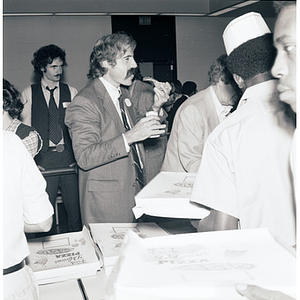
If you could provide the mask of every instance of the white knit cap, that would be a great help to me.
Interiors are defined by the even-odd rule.
[[[228,55],[236,48],[242,44],[250,40],[258,37],[270,32],[269,28],[260,14],[255,12],[250,12],[239,17],[231,21],[227,26],[224,31],[223,36],[223,40],[226,51]]]

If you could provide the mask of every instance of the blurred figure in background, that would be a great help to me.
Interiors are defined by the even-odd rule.
[[[167,142],[167,135],[165,134],[155,138],[149,138],[143,141],[145,151],[144,174],[145,184],[149,183],[149,181],[155,177],[160,171],[163,161],[165,154]],[[137,113],[137,115],[142,116],[146,115],[147,112],[151,111],[154,103],[154,97],[155,93],[153,84],[146,81],[143,81],[143,77],[138,66],[135,71],[135,76],[133,82],[129,87],[129,91],[131,95],[131,99],[134,107]],[[163,108],[160,113],[165,119],[167,115]]]
[[[172,87],[172,91],[170,97],[167,102],[163,105],[163,107],[168,114],[169,112],[173,106],[177,99],[179,99],[181,96],[182,89],[182,85],[181,81],[177,79],[171,82],[170,83]]]
[[[168,122],[168,130],[170,134],[172,127],[175,116],[178,109],[187,99],[196,93],[197,93],[197,85],[195,82],[191,81],[187,81],[183,84],[181,92],[181,97],[177,98],[177,100],[176,100],[168,114],[167,120]]]

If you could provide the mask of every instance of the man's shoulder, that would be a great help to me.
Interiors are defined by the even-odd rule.
[[[189,98],[182,104],[181,111],[193,109],[196,109],[200,111],[204,111],[202,110],[209,105],[207,105],[208,103],[206,102],[211,100],[212,99],[208,99],[207,89],[206,89],[197,93]]]
[[[99,79],[99,82],[98,82],[94,80],[92,80],[88,82],[87,85],[80,90],[75,97],[72,102],[82,101],[85,99],[90,101],[94,101],[99,98],[104,97],[105,90],[104,85],[102,90],[101,88],[101,84],[102,84]],[[99,84],[100,82],[100,87],[99,89]]]

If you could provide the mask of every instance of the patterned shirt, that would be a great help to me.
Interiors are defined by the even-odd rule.
[[[19,136],[32,157],[36,156],[38,154],[42,147],[43,143],[42,139],[37,131],[32,127],[26,125],[16,118],[15,118],[6,129],[8,131],[13,132]]]

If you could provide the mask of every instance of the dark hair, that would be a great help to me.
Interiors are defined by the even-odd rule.
[[[233,74],[237,74],[245,80],[249,79],[257,75],[271,70],[276,56],[276,50],[273,45],[273,36],[270,32],[264,35],[250,40],[242,44],[238,47],[232,51],[228,57],[228,67],[229,71]]]
[[[18,118],[22,111],[24,106],[22,102],[21,101],[21,96],[18,90],[15,89],[13,85],[9,84],[11,83],[5,79],[3,79],[3,110],[8,112],[9,114],[12,118]]]
[[[182,87],[182,94],[184,94],[190,96],[194,94],[195,92],[196,94],[197,88],[197,84],[195,82],[191,81],[188,81],[184,82],[184,83]]]
[[[275,10],[275,11],[278,15],[282,9],[288,6],[296,6],[296,1],[292,1],[288,0],[290,1],[273,1],[273,6]]]
[[[96,78],[101,76],[107,73],[107,68],[103,67],[101,63],[106,60],[110,65],[115,66],[116,64],[116,59],[122,54],[126,53],[128,46],[134,51],[136,44],[135,40],[129,35],[124,32],[118,32],[108,35],[104,36],[95,43],[93,50],[90,56],[90,69],[88,74],[88,78]]]
[[[217,58],[210,67],[209,71],[208,72],[208,78],[209,82],[213,85],[217,84],[221,78],[225,85],[234,83],[234,79],[231,72],[228,70],[227,65],[227,58],[228,58],[226,54],[223,54]]]
[[[64,50],[57,46],[53,44],[49,44],[51,45],[44,46],[37,50],[33,55],[33,59],[31,62],[34,67],[34,72],[38,75],[43,75],[43,73],[41,69],[46,68],[47,65],[52,63],[54,59],[55,59],[59,58],[63,63],[63,67],[67,66],[66,59],[66,54]]]

